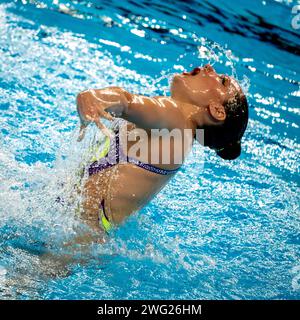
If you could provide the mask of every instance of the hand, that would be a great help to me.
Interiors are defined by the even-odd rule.
[[[104,118],[111,121],[115,118],[109,113],[104,109],[112,104],[111,102],[107,102],[103,100],[96,96],[93,90],[88,90],[78,95],[77,100],[77,109],[80,119],[80,124],[81,122],[79,136],[77,141],[81,141],[84,138],[87,126],[93,121],[97,126],[106,136],[111,137],[111,134],[107,127],[100,121],[100,117]]]

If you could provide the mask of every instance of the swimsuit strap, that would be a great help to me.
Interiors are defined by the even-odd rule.
[[[124,160],[137,166],[148,171],[158,174],[163,175],[167,175],[175,173],[179,170],[179,168],[173,169],[165,169],[157,167],[151,164],[145,163],[132,157],[126,156],[125,155],[122,149],[120,142],[120,135],[119,130],[117,130],[116,133],[116,141],[117,159],[117,163],[119,163],[120,159]]]
[[[154,166],[155,165],[145,163],[140,161],[136,159],[131,157],[127,157],[127,161],[130,163],[134,164],[139,167],[148,171],[158,174],[163,175],[167,175],[175,173],[179,170],[179,168],[173,169],[164,169]]]

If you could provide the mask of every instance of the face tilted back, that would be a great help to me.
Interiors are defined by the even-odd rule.
[[[233,159],[240,155],[241,149],[240,141],[245,131],[248,121],[248,107],[247,100],[236,80],[226,75],[218,75],[215,71],[209,64],[201,68],[197,67],[190,72],[186,72],[174,76],[173,82],[171,88],[172,97],[176,98],[189,103],[202,107],[206,107],[214,104],[218,104],[224,107],[226,115],[224,123],[219,126],[206,126],[204,136],[204,145],[216,150],[218,154],[225,159]]]
[[[198,67],[189,72],[185,72],[181,74],[176,74],[173,79],[171,86],[171,94],[173,98],[177,99],[203,107],[207,107],[211,101],[223,104],[230,99],[234,98],[237,92],[242,91],[235,80],[226,75],[218,75],[215,71],[209,64],[203,67]]]

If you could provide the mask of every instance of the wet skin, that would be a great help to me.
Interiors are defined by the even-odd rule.
[[[238,93],[243,94],[237,82],[228,76],[217,74],[209,64],[201,68],[196,68],[190,72],[174,75],[170,90],[171,96],[161,96],[149,97],[133,94],[120,87],[111,87],[100,89],[92,89],[81,92],[77,97],[77,108],[81,123],[79,140],[83,139],[87,125],[94,122],[105,134],[109,134],[105,126],[101,123],[100,119],[105,118],[112,121],[114,117],[120,117],[127,120],[127,128],[129,132],[139,129],[145,129],[148,134],[144,141],[149,145],[152,139],[151,129],[178,129],[182,131],[187,128],[193,131],[193,137],[197,127],[202,128],[206,126],[218,126],[224,122],[226,115],[223,104],[234,97]],[[114,224],[119,225],[131,214],[146,205],[166,184],[172,178],[173,174],[164,176],[144,170],[130,163],[121,163],[89,177],[84,187],[84,199],[82,209],[82,218],[91,228],[97,232],[101,230],[98,220],[99,203],[104,199],[106,212]],[[184,159],[190,151],[192,146],[192,141],[185,148],[177,147],[176,141],[170,144],[170,163],[164,164],[161,160],[163,155],[159,154],[160,163],[152,163],[156,166],[165,169],[176,169],[179,165],[174,162],[174,155],[179,153]],[[128,153],[136,142],[128,140],[126,132],[122,134],[121,129],[121,139],[127,139],[127,148],[123,153]],[[141,154],[139,160],[151,164],[151,150],[146,154]],[[162,153],[162,142],[160,139],[156,149],[158,153]]]

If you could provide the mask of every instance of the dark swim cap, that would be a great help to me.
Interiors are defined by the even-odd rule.
[[[217,155],[226,160],[233,160],[239,157],[241,153],[241,144],[239,140],[238,142],[234,143],[232,143],[229,145],[227,147],[216,150]]]
[[[247,100],[244,94],[238,93],[234,98],[229,100],[224,104],[224,108],[226,113],[226,118],[224,122],[221,126],[212,126],[205,128],[204,133],[204,145],[216,150],[217,155],[226,160],[233,160],[240,156],[241,152],[241,139],[246,129],[248,122],[248,105]]]

